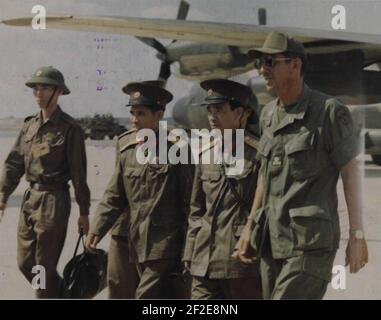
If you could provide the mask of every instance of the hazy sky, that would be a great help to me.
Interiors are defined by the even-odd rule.
[[[160,63],[155,56],[155,51],[132,37],[53,30],[43,30],[35,31],[30,28],[16,28],[0,25],[1,60],[0,65],[0,117],[23,117],[37,110],[30,90],[24,84],[34,70],[41,65],[53,65],[62,70],[72,94],[61,99],[62,107],[75,117],[87,114],[112,112],[116,116],[126,116],[127,111],[124,106],[128,98],[120,89],[125,83],[136,80],[156,79],[159,69]],[[364,31],[377,34],[381,33],[381,23],[379,19],[381,0],[363,1],[264,0],[260,1],[250,0],[189,0],[191,6],[188,16],[188,20],[197,20],[257,24],[257,9],[261,7],[267,8],[267,21],[269,25],[317,28],[329,29],[332,17],[331,9],[334,4],[345,5],[347,17],[347,29],[353,31]],[[108,15],[165,18],[175,18],[179,0],[45,0],[0,0],[0,19],[22,16],[30,16],[33,5],[40,4],[45,6],[48,14]],[[187,94],[192,83],[171,77],[167,86],[178,98]],[[98,41],[106,38],[102,49],[97,49]],[[96,91],[99,84],[107,88],[101,91]],[[100,76],[98,70],[102,70],[106,73]],[[167,116],[170,112],[172,106],[169,106]]]

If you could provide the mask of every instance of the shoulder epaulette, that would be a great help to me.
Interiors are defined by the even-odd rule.
[[[123,133],[118,137],[120,148],[120,152],[122,152],[129,148],[130,147],[135,145],[138,144],[138,141],[136,141],[136,137],[129,135],[131,134],[137,131],[135,130],[137,129],[132,129]]]
[[[137,131],[136,129],[131,129],[129,130],[124,132],[118,136],[118,140],[119,139],[127,135]]]

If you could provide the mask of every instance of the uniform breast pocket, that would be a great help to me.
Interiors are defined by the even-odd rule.
[[[149,165],[148,166],[148,170],[147,172],[149,177],[153,179],[156,179],[165,178],[165,177],[168,173],[169,169],[169,165],[167,164],[151,164]]]
[[[25,151],[31,150],[30,149],[31,145],[33,142],[34,137],[35,137],[37,132],[37,128],[33,125],[29,125],[31,126],[26,130],[24,137],[24,144],[27,149]]]
[[[222,173],[219,171],[203,171],[200,178],[202,181],[202,188],[206,195],[209,195],[216,191],[219,185],[222,178]]]
[[[267,168],[270,160],[271,151],[272,147],[272,140],[268,137],[267,137],[265,133],[264,133],[261,138],[258,146],[258,150],[256,158],[262,163],[262,167],[265,168]]]
[[[287,157],[291,174],[293,178],[297,180],[301,180],[317,175],[319,171],[320,164],[318,160],[317,153],[315,146],[315,138],[316,136],[314,132],[309,132],[309,131],[298,135],[289,141],[285,146],[285,153]]]
[[[42,157],[49,158],[49,160],[53,160],[55,159],[58,161],[65,158],[65,136],[61,134],[59,134],[47,140],[41,144],[42,148],[45,144],[46,148],[46,152],[42,152],[41,158]]]
[[[58,135],[43,137],[43,138],[41,143],[33,143],[31,147],[31,153],[35,159],[39,158],[42,162],[44,164],[51,166],[52,168],[56,165],[60,164],[66,159],[65,154],[65,137],[60,134]]]
[[[134,181],[140,177],[142,172],[142,168],[126,168],[124,171],[124,180],[128,182],[130,181]]]
[[[246,159],[242,160],[237,160],[233,165],[227,166],[224,167],[225,172],[226,176],[230,179],[233,179],[237,181],[242,183],[244,179],[248,178],[252,178],[252,174],[256,174],[257,170],[257,164],[255,160],[249,159]]]
[[[239,216],[246,217],[248,214],[250,204],[246,202],[247,195],[254,191],[253,189],[253,185],[256,184],[257,178],[257,173],[255,169],[255,165],[251,166],[253,167],[249,166],[241,169],[238,173],[231,175],[226,174],[226,180],[228,184],[231,194],[234,195],[235,201],[239,201],[244,214]],[[246,223],[243,220],[242,223]]]
[[[332,250],[334,243],[333,225],[330,216],[320,207],[316,205],[302,207],[289,210],[291,222],[290,225],[293,237],[294,247],[297,250],[301,250],[305,251],[312,250]]]
[[[263,134],[260,140],[258,147],[258,153],[257,157],[266,159],[269,157],[272,146],[271,139],[264,134]]]

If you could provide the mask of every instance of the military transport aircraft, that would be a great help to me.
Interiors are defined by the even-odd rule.
[[[166,81],[172,72],[175,76],[194,81],[199,81],[210,78],[229,78],[246,72],[254,68],[253,61],[246,55],[250,48],[261,46],[267,34],[274,30],[284,32],[303,42],[307,52],[308,64],[305,80],[310,86],[337,97],[348,105],[364,105],[360,108],[355,107],[353,113],[357,116],[356,123],[360,125],[365,124],[365,142],[366,152],[372,155],[374,161],[381,166],[381,121],[372,121],[377,117],[381,118],[381,105],[374,105],[381,102],[381,35],[355,32],[300,28],[266,26],[266,9],[259,9],[259,25],[209,22],[185,20],[190,6],[181,0],[176,20],[101,16],[92,17],[71,15],[58,15],[46,17],[47,28],[53,28],[77,31],[133,35],[158,51],[157,57],[162,61],[159,78]],[[206,118],[203,109],[195,108],[203,92],[194,85],[189,96],[180,99],[175,105],[173,113],[174,119],[186,127],[206,126]],[[261,106],[272,98],[265,91],[263,82],[253,78],[250,84],[258,97]],[[32,17],[23,17],[3,21],[5,25],[31,27]],[[166,47],[155,38],[174,40]]]

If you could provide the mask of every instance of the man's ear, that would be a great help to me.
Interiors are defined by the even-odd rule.
[[[253,112],[254,111],[248,108],[247,107],[244,111],[245,116],[250,117],[250,116]]]
[[[236,108],[235,107],[234,111],[237,117],[241,117],[244,113],[245,109],[241,106],[240,106]]]
[[[248,119],[252,113],[253,111],[251,109],[246,108],[242,110],[244,111],[243,112],[242,115],[240,119],[240,128],[245,128],[247,124]]]
[[[292,60],[295,64],[296,71],[300,73],[300,71],[302,67],[302,62],[301,58],[297,57],[297,58]]]

